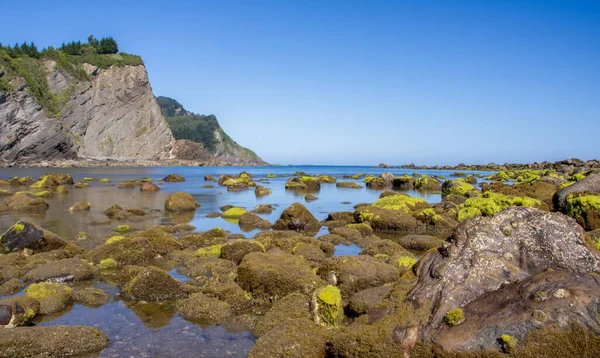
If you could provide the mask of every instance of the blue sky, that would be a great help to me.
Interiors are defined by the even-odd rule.
[[[40,47],[72,40],[86,40],[88,35],[116,37],[122,51],[141,55],[146,63],[154,93],[175,98],[191,111],[216,115],[226,132],[239,143],[254,150],[268,162],[282,164],[355,164],[402,163],[433,164],[528,162],[578,157],[582,159],[600,158],[600,1],[417,0],[411,1],[216,1],[101,1],[14,1],[2,3],[2,44],[33,40]]]

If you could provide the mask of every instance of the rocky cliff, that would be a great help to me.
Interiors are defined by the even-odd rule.
[[[27,58],[12,59],[4,55],[0,60],[0,159],[15,161],[82,158],[86,159],[153,160],[169,158],[175,140],[163,116],[151,89],[144,63],[134,65],[123,65],[97,66],[85,63],[75,65],[64,61],[64,58],[39,60]],[[119,57],[113,57],[114,62],[118,64]]]
[[[157,98],[162,111],[173,133],[174,137],[178,140],[187,140],[186,151],[191,154],[194,150],[190,143],[196,143],[196,150],[203,153],[198,156],[205,156],[204,152],[209,152],[218,160],[223,162],[239,164],[265,164],[265,162],[255,153],[249,149],[245,148],[240,145],[227,135],[214,115],[201,115],[193,113],[187,110],[177,101],[171,98],[162,96]]]

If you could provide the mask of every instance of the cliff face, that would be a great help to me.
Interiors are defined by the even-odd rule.
[[[87,76],[77,79],[71,73],[60,68],[54,60],[39,61],[40,72],[47,82],[47,86],[59,108],[57,113],[51,112],[33,94],[36,89],[21,73],[13,71],[12,76],[8,76],[10,69],[0,67],[0,74],[11,89],[0,89],[0,159],[15,161],[82,158],[105,159],[124,159],[141,160],[169,158],[175,140],[163,116],[150,86],[146,70],[143,65],[113,66],[103,69],[87,64],[80,65]]]
[[[162,111],[174,135],[177,140],[186,140],[186,147],[188,155],[194,150],[190,145],[191,141],[202,146],[196,146],[197,150],[211,153],[215,159],[222,162],[238,164],[266,164],[258,155],[249,149],[245,148],[240,145],[227,135],[214,115],[201,115],[190,112],[183,107],[179,102],[171,98],[162,96],[157,98]]]

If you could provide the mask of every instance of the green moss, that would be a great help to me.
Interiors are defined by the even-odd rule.
[[[600,212],[600,195],[591,195],[573,196],[574,195],[567,197],[566,214],[574,218],[577,218],[581,216],[591,210]]]
[[[115,232],[122,233],[126,233],[130,231],[130,226],[128,225],[118,225],[114,230]]]
[[[585,174],[581,173],[578,173],[571,176],[571,180],[577,182],[585,178],[586,177]]]
[[[363,177],[364,177],[365,174],[363,173],[357,173],[359,174],[355,174],[351,176],[351,179],[357,180]]]
[[[560,188],[565,188],[570,186],[576,183],[575,181],[568,181],[560,184]]]
[[[464,313],[462,309],[460,308],[456,308],[452,310],[451,310],[445,315],[444,320],[447,323],[452,326],[454,326],[458,325],[464,321]]]
[[[92,181],[95,180],[91,177],[84,177],[83,180],[86,181]]]
[[[458,215],[458,221],[461,222],[469,218],[473,217],[482,216],[482,215],[481,211],[477,208],[473,207],[464,207],[459,210]]]
[[[110,180],[107,178],[102,178],[104,179],[100,179],[99,182],[102,183],[110,183]]]
[[[239,219],[243,214],[248,213],[246,212],[248,211],[243,208],[238,207],[234,207],[229,209],[222,214],[222,217],[228,219]]]
[[[108,239],[105,243],[107,245],[114,243],[121,240],[125,238],[124,236],[116,235],[118,236],[113,236]]]
[[[545,175],[547,171],[537,170],[523,170],[519,172],[518,171],[518,175],[515,179],[516,182],[521,183],[529,183],[540,180],[542,176],[544,176]]]
[[[341,292],[336,286],[329,285],[317,291],[317,313],[321,322],[329,326],[335,327],[339,325],[343,316],[343,312]]]
[[[45,282],[31,284],[25,291],[25,296],[39,300],[45,298],[54,294],[66,291],[67,292],[72,292],[71,288],[61,283]]]
[[[24,230],[24,226],[21,222],[17,222],[17,223],[13,225],[12,230],[15,234],[19,234]]]
[[[363,179],[365,183],[368,183],[376,179],[376,176],[370,174],[368,175]]]
[[[372,206],[385,209],[400,210],[409,213],[419,206],[427,206],[428,204],[425,200],[418,198],[408,196],[400,195],[395,195],[378,199]]]
[[[511,354],[516,352],[518,344],[518,340],[512,336],[505,334],[504,334],[500,336],[500,342],[502,346],[503,351],[506,353]]]
[[[116,269],[118,266],[118,264],[115,259],[111,258],[107,258],[100,261],[99,265],[98,263],[98,268],[102,270],[109,270]]]
[[[463,178],[454,180],[452,185],[447,188],[444,189],[443,192],[444,195],[449,195],[453,194],[463,196],[467,195],[468,193],[473,191],[477,191],[477,190],[474,186],[470,184],[465,182]]]
[[[274,178],[278,177],[274,174],[267,174],[267,176],[265,177],[270,178]]]
[[[406,256],[402,256],[396,260],[396,264],[401,267],[403,267],[407,269],[411,269],[413,265],[417,263],[417,260],[413,257]]]
[[[221,251],[222,245],[211,245],[213,246],[203,247],[198,249],[195,254],[199,257],[217,257],[217,258],[221,256]]]

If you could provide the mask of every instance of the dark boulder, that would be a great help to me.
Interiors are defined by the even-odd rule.
[[[579,193],[596,194],[600,194],[600,173],[589,175],[585,178],[578,182],[572,185],[562,189],[558,191],[554,194],[553,199],[554,209],[561,212],[565,213],[567,208],[567,197],[572,194]]]

